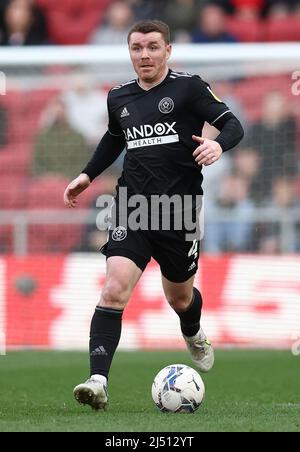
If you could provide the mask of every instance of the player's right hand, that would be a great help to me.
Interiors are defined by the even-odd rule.
[[[82,173],[75,179],[70,183],[65,191],[64,196],[64,202],[67,207],[71,208],[75,208],[77,204],[77,199],[76,199],[82,192],[88,188],[91,183],[91,182],[87,174]]]

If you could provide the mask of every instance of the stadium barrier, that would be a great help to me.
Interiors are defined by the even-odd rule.
[[[0,226],[9,226],[13,228],[13,244],[12,246],[13,254],[17,256],[26,256],[29,252],[29,232],[31,226],[42,225],[95,225],[98,212],[98,210],[86,210],[81,209],[72,212],[59,210],[51,210],[41,211],[37,210],[19,211],[0,211]],[[247,223],[252,224],[253,229],[256,223],[271,224],[277,224],[279,227],[279,239],[281,252],[286,253],[293,252],[297,247],[297,232],[296,225],[300,223],[300,208],[289,209],[287,216],[285,211],[279,208],[257,208],[246,220],[243,213],[238,213],[233,216],[231,210],[223,209],[217,209],[212,213],[205,213],[205,223],[215,222],[236,224]]]
[[[73,254],[68,256],[45,256],[21,258],[9,257],[0,259],[0,315],[8,349],[40,347],[50,349],[87,349],[90,318],[93,312],[105,280],[105,257],[95,254]],[[300,258],[296,256],[288,256],[275,258],[239,255],[217,257],[205,255],[202,259],[196,283],[204,294],[205,306],[203,317],[203,326],[216,346],[228,345],[250,347],[291,348],[295,337],[299,336],[300,300]],[[166,302],[162,291],[160,271],[156,262],[151,262],[138,285],[126,310],[121,343],[121,349],[179,349],[184,347],[177,317]]]

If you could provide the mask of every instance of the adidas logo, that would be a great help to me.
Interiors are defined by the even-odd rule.
[[[91,354],[91,356],[107,356],[108,354],[103,346],[100,346],[94,350]]]
[[[195,262],[193,262],[189,268],[188,271],[192,271],[196,266]]]
[[[130,116],[130,114],[127,109],[126,107],[125,107],[122,112],[121,114],[121,118],[124,118]]]

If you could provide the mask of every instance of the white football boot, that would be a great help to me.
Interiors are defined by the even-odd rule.
[[[106,409],[108,404],[107,381],[106,377],[99,375],[93,375],[86,383],[76,386],[73,392],[74,396],[78,403],[82,405],[90,405],[93,409],[97,410]]]
[[[189,337],[183,335],[185,341],[187,345],[187,347],[191,354],[192,359],[201,372],[209,372],[212,368],[214,364],[214,351],[212,346],[207,337],[203,331],[201,326],[199,332],[195,336]]]

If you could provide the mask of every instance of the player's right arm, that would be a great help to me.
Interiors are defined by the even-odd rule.
[[[109,125],[108,130],[100,142],[93,156],[80,175],[69,184],[64,194],[64,202],[67,207],[72,208],[76,207],[77,202],[77,198],[83,191],[87,189],[94,179],[105,171],[120,155],[124,149],[126,143],[125,136],[114,116],[111,112],[109,102],[109,96],[108,99],[108,105]]]

